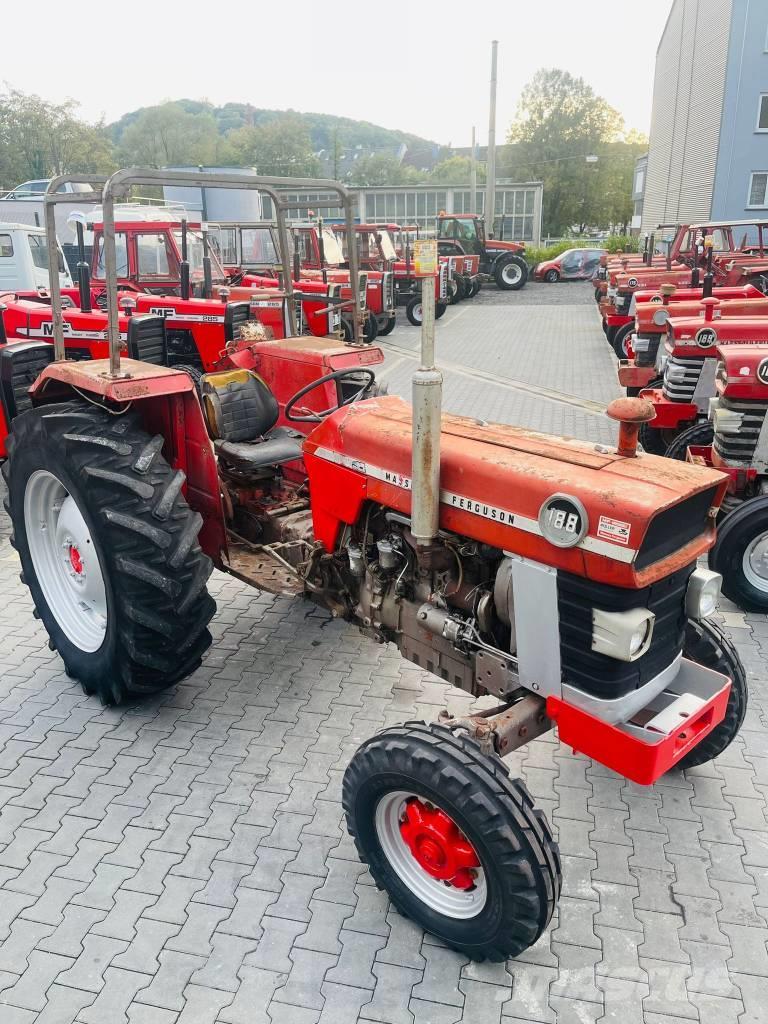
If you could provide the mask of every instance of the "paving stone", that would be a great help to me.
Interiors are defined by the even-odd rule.
[[[191,984],[235,993],[239,987],[238,973],[246,955],[257,948],[256,940],[242,938],[238,936],[214,933],[212,944],[212,950],[204,967],[192,976]]]
[[[342,945],[342,952],[337,962],[326,975],[326,980],[332,983],[373,989],[376,984],[376,980],[370,970],[379,950],[385,946],[386,938],[376,935],[370,936],[357,932],[342,930],[338,936]]]
[[[228,1024],[271,1024],[273,1019],[267,1009],[277,988],[284,983],[286,976],[277,972],[268,971],[260,968],[243,966],[239,971],[241,982],[233,1001],[219,1011],[219,1020]]]
[[[276,991],[274,1001],[288,1003],[294,1006],[319,1010],[323,1009],[324,1001],[321,991],[322,984],[332,969],[336,966],[338,958],[332,955],[294,948],[290,955],[292,965],[285,986]]]
[[[411,969],[385,964],[375,964],[373,968],[377,981],[373,1000],[361,1009],[361,1019],[377,1021],[383,1024],[412,1024],[413,1016],[409,1008],[413,986],[420,980],[421,974]]]
[[[214,1024],[221,1010],[232,1002],[232,993],[217,990],[212,988],[202,988],[193,984],[189,984],[184,991],[185,1005],[178,1019],[178,1024]]]
[[[465,997],[459,986],[462,968],[470,961],[466,956],[444,947],[425,944],[422,948],[422,954],[426,961],[423,977],[413,990],[413,997],[417,999],[463,1006]]]
[[[417,970],[423,969],[426,964],[426,960],[419,950],[423,933],[415,923],[399,914],[395,909],[391,908],[387,914],[386,921],[389,927],[389,935],[385,944],[376,954],[376,961],[397,966],[410,967]]]
[[[104,973],[104,986],[94,1001],[79,1013],[78,1020],[86,1024],[128,1024],[128,1007],[138,992],[149,985],[152,977],[109,966]]]
[[[553,942],[553,952],[557,955],[559,968],[557,978],[553,981],[550,991],[550,997],[563,997],[581,1002],[602,1002],[602,994],[596,985],[595,964],[602,959],[600,951],[588,948]]]
[[[139,992],[136,997],[136,1002],[143,1002],[166,1009],[180,1011],[184,1009],[184,999],[183,992],[192,974],[204,965],[204,958],[185,953],[168,950],[160,954],[160,969],[155,975],[150,985]]]
[[[139,919],[136,924],[135,936],[125,950],[113,959],[113,966],[125,970],[152,975],[159,969],[159,956],[169,938],[179,931],[179,925],[158,921]]]
[[[340,932],[346,919],[352,915],[352,909],[344,905],[336,905],[313,899],[309,903],[311,915],[310,923],[307,929],[296,941],[296,947],[305,948],[338,955],[343,951],[340,939]],[[377,955],[377,959],[381,959],[381,949]],[[422,938],[419,931],[419,943]],[[384,945],[382,940],[378,945]],[[393,962],[387,959],[383,962]]]
[[[288,974],[292,967],[292,962],[288,957],[296,938],[306,930],[306,925],[300,922],[267,916],[263,918],[263,930],[256,950],[247,956],[244,962],[248,966],[258,967],[272,972]]]
[[[738,986],[744,1006],[744,1012],[739,1018],[740,1024],[764,1024],[766,1007],[768,1003],[768,978],[748,975],[734,974],[733,979]]]
[[[698,1016],[696,1008],[690,1001],[686,984],[692,973],[690,965],[641,957],[640,964],[648,977],[649,993],[643,1000],[643,1007],[646,1014],[657,1014],[696,1020]]]
[[[41,1011],[45,1008],[47,990],[58,976],[72,967],[74,962],[72,958],[34,950],[30,955],[28,968],[15,985],[6,989],[2,994],[2,999],[10,1005],[29,1010]]]
[[[73,905],[64,909],[62,922],[54,931],[38,941],[37,947],[45,951],[70,956],[79,956],[83,948],[83,941],[88,932],[96,925],[104,919],[106,912],[82,906]]]
[[[99,935],[86,935],[82,943],[82,950],[70,970],[61,973],[57,979],[58,983],[91,992],[99,992],[104,984],[104,972],[115,957],[126,950],[128,945],[126,942]]]
[[[34,1024],[65,1024],[77,1020],[85,1020],[83,1015],[97,997],[92,993],[53,983],[45,993],[47,1001],[43,1010],[38,1014],[34,1015]],[[119,1018],[114,1016],[116,1024]]]
[[[739,991],[729,979],[727,963],[731,955],[730,947],[707,942],[682,940],[682,946],[690,957],[692,973],[687,982],[688,991],[720,996],[724,998],[739,998]]]

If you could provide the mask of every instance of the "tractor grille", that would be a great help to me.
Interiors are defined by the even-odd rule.
[[[32,342],[27,343],[22,342],[11,344],[0,349],[0,398],[8,426],[17,415],[30,409],[32,405],[29,389],[43,369],[53,360],[54,346],[48,343]]]
[[[560,653],[564,681],[596,697],[611,699],[623,696],[648,682],[666,668],[682,650],[686,620],[685,597],[688,580],[694,568],[691,564],[650,586],[639,590],[625,589],[595,582],[563,572],[558,572],[558,608],[560,620]],[[634,662],[623,662],[592,650],[592,608],[615,612],[646,607],[656,615],[651,642],[648,651]]]
[[[685,358],[670,356],[664,369],[663,394],[669,400],[679,402],[691,402],[702,370],[703,362],[702,358]]]
[[[721,458],[729,464],[749,466],[752,462],[768,407],[768,403],[750,400],[732,400],[724,397],[719,400],[719,406],[722,410],[737,413],[743,417],[737,433],[715,433],[713,445],[715,450]]]
[[[225,340],[230,341],[237,340],[240,336],[240,328],[251,319],[251,315],[250,304],[246,301],[233,301],[226,304],[224,322],[225,330]]]
[[[618,292],[615,298],[615,310],[617,315],[629,315],[629,312],[633,294],[629,293]]]

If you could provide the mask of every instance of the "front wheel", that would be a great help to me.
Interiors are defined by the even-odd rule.
[[[406,315],[410,323],[414,326],[421,326],[423,318],[423,313],[421,295],[416,295],[408,303],[406,307]],[[446,302],[436,301],[435,306],[435,319],[438,320],[443,316],[447,308]]]
[[[386,337],[392,332],[396,325],[396,317],[394,316],[380,319],[378,326],[378,337]]]
[[[687,620],[683,654],[686,658],[729,677],[732,684],[723,721],[717,726],[677,764],[678,768],[689,768],[709,762],[725,750],[740,730],[746,714],[748,699],[748,687],[745,670],[737,652],[732,643],[715,624],[707,620]]]
[[[768,612],[768,495],[761,495],[745,501],[724,517],[718,528],[716,543],[709,556],[709,567],[723,576],[722,590],[724,595],[745,610],[753,612]]]
[[[483,755],[473,740],[455,735],[443,727],[413,721],[404,726],[387,729],[365,742],[354,755],[344,775],[342,798],[348,828],[378,887],[386,890],[399,911],[471,958],[498,961],[518,954],[535,943],[549,923],[561,889],[560,855],[543,812],[535,809],[524,783],[509,778],[505,764],[497,757]]]
[[[555,269],[551,269],[544,275],[544,280],[549,283],[555,283],[559,281],[560,277],[559,272]]]
[[[679,434],[666,450],[665,457],[681,461],[686,460],[688,446],[709,446],[713,444],[714,431],[713,424],[707,420],[695,424]]]
[[[524,286],[527,280],[529,271],[526,261],[520,257],[511,256],[496,264],[493,273],[494,278],[498,287],[503,290],[519,290]]]
[[[133,411],[117,417],[82,401],[36,408],[15,418],[3,474],[9,489],[5,505],[13,523],[13,541],[37,612],[70,676],[79,680],[86,693],[96,693],[106,705],[159,691],[193,672],[211,641],[207,627],[216,607],[205,586],[213,565],[197,543],[203,517],[190,509],[182,493],[184,473],[173,470],[162,455],[163,437],[146,433]]]
[[[612,342],[612,346],[616,355],[619,360],[630,358],[630,350],[632,334],[635,327],[634,320],[633,322],[624,325],[617,330]]]

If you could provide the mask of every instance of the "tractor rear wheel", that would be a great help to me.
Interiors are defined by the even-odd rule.
[[[724,595],[745,610],[752,612],[768,612],[768,495],[760,495],[743,502],[724,517],[718,526],[716,543],[709,556],[709,565],[711,569],[720,573],[723,578],[722,590]]]
[[[364,743],[355,753],[344,775],[342,797],[349,830],[378,887],[387,891],[398,910],[447,943],[473,959],[498,961],[517,955],[537,941],[550,920],[561,889],[560,855],[544,813],[536,809],[523,782],[511,779],[500,757],[483,755],[475,742],[439,726],[413,722],[384,730]]]
[[[510,256],[498,261],[493,270],[493,276],[498,287],[503,290],[520,290],[526,283],[529,271],[528,265],[524,259],[518,256]]]
[[[708,620],[688,620],[683,651],[685,657],[708,668],[728,676],[732,682],[724,719],[695,747],[675,767],[685,769],[709,762],[724,751],[740,730],[746,714],[748,699],[748,685],[744,667],[735,648],[731,642],[716,625]]]
[[[118,416],[78,401],[36,408],[15,418],[3,474],[9,489],[5,505],[14,526],[13,541],[37,612],[70,677],[79,680],[86,693],[96,693],[106,705],[160,691],[195,671],[211,641],[207,627],[216,607],[205,586],[213,565],[197,544],[202,516],[191,510],[181,492],[185,474],[171,468],[161,453],[164,438],[145,433],[135,412]]]
[[[690,428],[691,424],[680,429],[674,428],[655,428],[652,421],[641,424],[639,431],[638,438],[643,450],[651,454],[665,456],[670,448],[678,439],[682,433],[687,432]]]
[[[681,461],[686,460],[688,446],[710,446],[713,442],[714,431],[713,424],[707,420],[695,424],[679,434],[666,450],[665,457]]]

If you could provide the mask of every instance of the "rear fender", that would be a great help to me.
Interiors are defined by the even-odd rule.
[[[203,524],[199,538],[202,549],[220,566],[226,548],[226,534],[216,460],[192,379],[186,372],[127,359],[121,361],[122,378],[110,378],[108,360],[52,363],[43,370],[30,390],[33,404],[38,405],[80,396],[101,404],[106,400],[118,408],[128,404],[140,414],[145,428],[150,434],[161,434],[165,440],[163,454],[172,466],[183,471],[186,477],[185,494],[190,507],[202,514]]]

